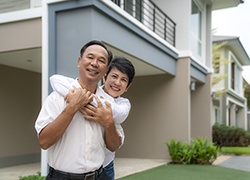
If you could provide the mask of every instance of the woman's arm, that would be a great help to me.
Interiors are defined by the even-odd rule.
[[[53,90],[57,92],[62,96],[65,96],[72,88],[73,90],[72,84],[71,84],[74,80],[75,79],[71,78],[61,75],[59,75],[55,74],[57,75],[52,75],[50,78],[50,83],[52,87]]]
[[[130,111],[131,107],[130,101],[126,98],[118,97],[118,99],[115,99],[115,102],[111,102],[111,105],[113,116],[115,123],[120,124],[124,122],[128,116]]]

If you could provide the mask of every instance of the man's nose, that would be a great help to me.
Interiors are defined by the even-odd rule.
[[[98,60],[97,59],[93,59],[91,62],[91,65],[96,66],[98,66]]]

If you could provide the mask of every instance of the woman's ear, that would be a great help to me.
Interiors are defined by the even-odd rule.
[[[132,83],[130,83],[130,85],[126,88],[125,92],[127,92]]]

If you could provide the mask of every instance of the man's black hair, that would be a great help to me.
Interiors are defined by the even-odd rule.
[[[81,48],[80,52],[80,56],[81,58],[83,54],[88,47],[92,45],[99,45],[101,46],[107,51],[108,55],[108,65],[109,65],[113,57],[112,52],[108,50],[106,46],[100,41],[96,40],[93,40],[87,43]]]
[[[129,60],[124,57],[115,57],[110,64],[109,69],[106,74],[108,75],[110,72],[112,68],[116,68],[123,73],[128,75],[129,81],[127,87],[130,85],[135,75],[135,69],[133,65]],[[105,79],[107,77],[106,75]]]

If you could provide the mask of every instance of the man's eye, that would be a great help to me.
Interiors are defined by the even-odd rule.
[[[87,56],[87,58],[91,59],[95,58],[92,56]]]
[[[99,61],[104,64],[106,64],[106,61],[104,59],[100,59]]]

